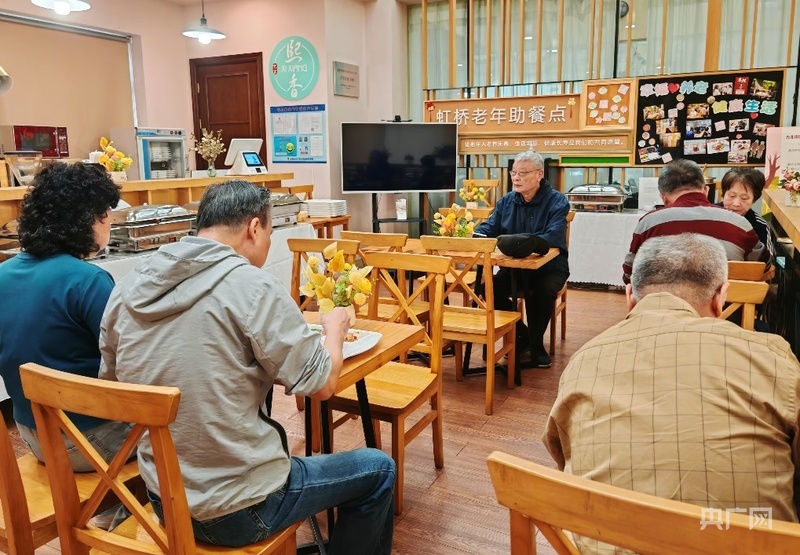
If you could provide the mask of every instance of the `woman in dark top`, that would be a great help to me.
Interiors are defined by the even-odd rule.
[[[762,217],[752,210],[752,205],[761,197],[765,184],[764,174],[754,168],[733,168],[724,175],[721,182],[723,197],[723,201],[717,204],[746,218],[770,253],[774,258],[774,252],[769,225]]]
[[[22,438],[40,461],[43,457],[31,408],[20,383],[19,365],[32,362],[77,375],[97,378],[100,364],[99,335],[101,318],[114,284],[112,277],[100,267],[84,261],[107,246],[110,236],[110,211],[120,200],[119,188],[100,167],[88,165],[55,163],[44,168],[37,175],[21,206],[18,229],[22,253],[0,265],[0,289],[3,293],[3,309],[0,314],[0,373],[13,404],[13,415]],[[109,460],[118,451],[130,428],[129,424],[102,420],[78,415],[69,415],[73,422],[87,437],[99,452]],[[78,471],[94,470],[74,447],[69,454],[73,468]]]

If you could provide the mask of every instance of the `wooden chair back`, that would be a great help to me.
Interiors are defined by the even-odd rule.
[[[269,187],[270,193],[281,194],[295,194],[301,201],[308,200],[313,198],[313,185],[293,185],[283,186]]]
[[[308,200],[313,199],[313,192],[314,186],[311,184],[305,184],[301,185],[292,185],[288,186],[288,193],[298,196],[302,200]],[[302,197],[299,195],[303,195]]]
[[[497,201],[498,192],[500,191],[500,179],[465,179],[462,183],[462,187],[483,187],[486,191],[486,202],[487,207],[494,207]]]
[[[485,313],[488,327],[493,328],[494,297],[491,261],[491,253],[496,249],[497,239],[493,238],[462,238],[431,236],[426,235],[419,238],[422,246],[428,254],[447,256],[448,252],[458,253],[467,257],[465,263],[451,261],[449,276],[453,279],[445,291],[445,298],[459,287],[466,291],[470,299],[476,306],[478,311]],[[483,266],[482,288],[478,281],[470,283],[465,279],[467,274],[473,266]],[[474,312],[475,308],[457,307],[448,307],[448,310],[470,312]]]
[[[800,525],[775,520],[754,526],[750,515],[730,513],[648,495],[593,481],[569,474],[500,452],[493,452],[488,459],[488,467],[498,502],[510,510],[511,555],[535,554],[535,532],[537,527],[559,554],[579,554],[578,550],[563,531],[570,532],[641,553],[656,554],[693,554],[746,553],[793,554],[800,550]]]
[[[754,281],[762,281],[764,274],[766,265],[764,262],[752,261],[728,261],[728,279],[731,280]]]
[[[30,401],[40,439],[55,503],[56,517],[62,552],[69,554],[88,554],[90,547],[118,555],[154,553],[153,545],[146,541],[125,538],[89,525],[89,521],[108,492],[113,492],[126,507],[160,552],[172,554],[190,554],[196,549],[185,491],[173,442],[168,427],[177,414],[181,394],[177,388],[128,384],[85,377],[58,371],[30,363],[20,367],[21,382],[26,396]],[[118,476],[145,430],[149,433],[164,511],[165,529],[158,525]],[[109,465],[67,416],[66,411],[105,419],[135,423],[133,429]],[[80,503],[76,481],[62,433],[75,444],[82,455],[91,463],[101,480],[83,507]]]
[[[741,328],[748,330],[754,330],[755,312],[756,305],[761,304],[766,296],[769,289],[769,284],[762,281],[753,281],[729,280],[729,286],[727,294],[726,302],[730,303],[725,309],[719,318],[723,319],[727,319],[734,313],[741,308],[742,312],[741,321]]]
[[[0,518],[0,550],[10,554],[33,555],[35,549],[29,511],[22,479],[11,440],[4,420],[0,415],[0,507],[2,511]]]
[[[358,241],[331,239],[325,238],[288,238],[287,242],[288,248],[293,254],[291,289],[290,293],[300,309],[304,310],[314,298],[308,297],[302,300],[300,291],[302,267],[303,263],[307,263],[310,255],[317,255],[322,262],[322,251],[332,243],[337,243],[337,249],[343,249],[346,261],[352,263],[359,249]]]
[[[449,257],[418,254],[387,252],[366,252],[365,263],[373,268],[371,274],[372,290],[385,292],[396,308],[388,318],[379,318],[379,303],[386,303],[387,299],[376,294],[371,295],[368,302],[368,318],[427,327],[423,342],[413,350],[431,354],[431,365],[436,374],[440,372],[442,336],[442,313],[444,305],[444,277],[450,270],[450,261]],[[408,272],[422,273],[421,285],[410,293],[403,279],[395,279],[395,276],[404,276]],[[429,300],[429,308],[424,321],[420,318],[419,311],[412,305],[416,300],[421,300],[423,293],[427,293]]]
[[[489,217],[495,208],[491,207],[480,207],[478,208],[470,208],[469,211],[473,216],[473,220],[476,225]],[[442,207],[437,210],[443,216],[447,216],[449,213],[450,207]],[[462,217],[467,208],[462,208],[457,215]]]
[[[402,252],[408,239],[408,235],[399,233],[380,233],[353,231],[341,231],[341,239],[358,241],[360,246],[358,255],[364,260],[365,252],[374,249],[380,249],[389,252]]]

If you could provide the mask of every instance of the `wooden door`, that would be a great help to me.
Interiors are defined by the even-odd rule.
[[[201,127],[211,131],[221,130],[223,139],[227,149],[232,138],[262,138],[264,142],[260,151],[261,158],[266,165],[266,140],[267,142],[263,80],[262,53],[252,53],[225,56],[191,59],[190,64],[192,86],[194,133],[198,139],[202,136]],[[207,168],[207,163],[195,152],[196,166],[199,170]],[[216,168],[222,168],[227,153],[223,153],[215,160]]]

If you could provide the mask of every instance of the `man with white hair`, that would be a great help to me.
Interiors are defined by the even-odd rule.
[[[524,257],[534,252],[545,254],[552,248],[558,248],[560,252],[558,256],[538,270],[524,270],[517,273],[521,279],[519,290],[524,293],[528,330],[520,321],[517,336],[517,361],[526,349],[530,349],[532,366],[546,368],[551,366],[551,359],[543,344],[543,336],[548,326],[557,295],[567,280],[569,272],[566,238],[566,217],[571,207],[565,195],[554,189],[544,177],[544,165],[542,157],[533,150],[517,154],[510,174],[514,189],[501,198],[489,218],[475,228],[475,234],[491,237],[499,237],[498,246],[506,254],[516,257]],[[511,299],[511,268],[501,268],[494,278],[495,308],[501,310],[515,310],[516,301]]]
[[[601,333],[577,351],[561,376],[558,395],[547,422],[543,441],[559,467],[569,473],[643,493],[717,509],[747,513],[751,509],[770,509],[773,518],[797,523],[800,494],[795,486],[800,462],[800,367],[787,342],[779,336],[746,330],[720,318],[728,287],[726,251],[717,239],[698,234],[683,234],[648,239],[640,248],[633,265],[632,283],[627,286],[629,313],[625,320]],[[577,542],[587,548],[591,541],[580,537]]]

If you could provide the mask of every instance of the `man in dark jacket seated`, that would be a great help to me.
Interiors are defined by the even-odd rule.
[[[503,235],[525,233],[533,235],[524,241],[532,252],[546,252],[550,248],[558,248],[560,252],[558,256],[538,270],[518,270],[518,289],[524,293],[528,331],[522,323],[517,335],[517,361],[526,350],[530,350],[532,366],[544,368],[551,366],[551,359],[544,346],[543,335],[548,326],[553,307],[558,291],[563,287],[569,274],[566,240],[566,216],[570,209],[569,202],[563,194],[555,190],[544,178],[544,165],[542,157],[533,150],[516,155],[511,175],[513,190],[499,199],[492,215],[475,229],[475,234],[496,237]],[[515,300],[511,299],[511,268],[501,268],[494,277],[495,299],[495,308],[502,310],[514,310]]]

